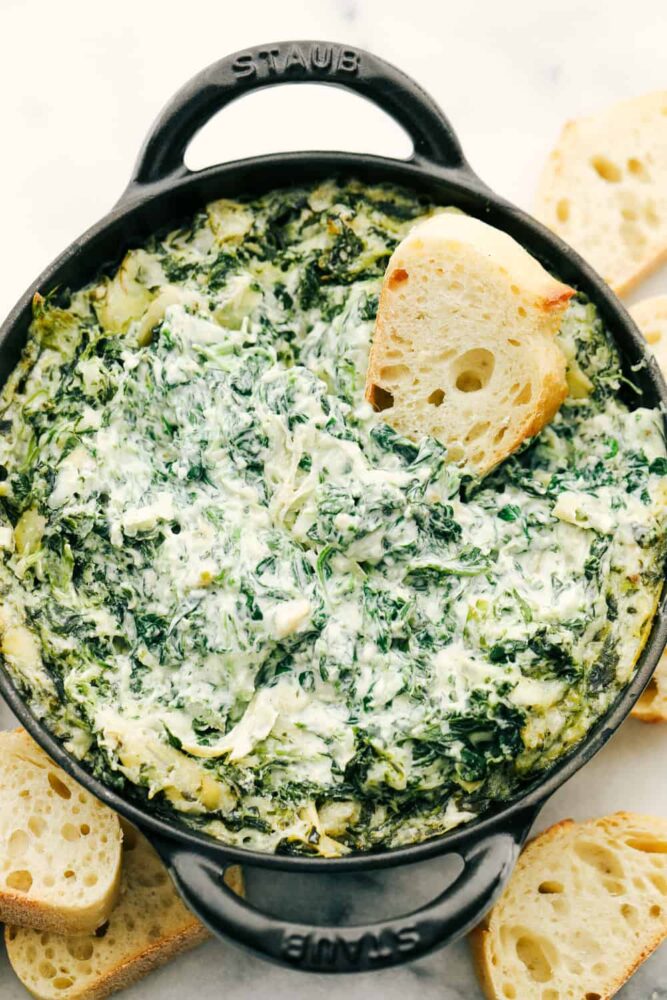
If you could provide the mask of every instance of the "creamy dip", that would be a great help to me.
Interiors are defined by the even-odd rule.
[[[592,305],[578,296],[568,309],[559,338],[568,360],[569,397],[550,426],[479,484],[432,438],[411,442],[393,432],[363,399],[365,371],[381,280],[390,254],[415,221],[441,209],[395,188],[328,182],[316,188],[277,191],[255,200],[215,202],[182,227],[127,254],[118,269],[73,294],[61,289],[37,301],[24,358],[3,390],[0,432],[2,651],[5,666],[41,719],[103,780],[230,843],[262,850],[335,856],[352,850],[409,843],[446,831],[512,795],[581,738],[629,680],[653,615],[663,576],[667,463],[660,412],[623,403],[620,360]]]

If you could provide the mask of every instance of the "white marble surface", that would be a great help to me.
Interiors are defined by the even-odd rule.
[[[324,0],[306,5],[302,0],[254,0],[243,4],[212,0],[196,0],[186,5],[154,0],[117,0],[111,5],[94,5],[85,0],[0,0],[0,108],[3,132],[0,184],[2,216],[0,311],[3,316],[41,267],[117,200],[146,129],[171,92],[198,69],[226,53],[250,44],[294,37],[331,39],[369,48],[411,72],[441,103],[454,122],[473,167],[496,189],[528,208],[540,165],[563,121],[621,97],[666,86],[667,13],[664,0],[633,0],[630,19],[627,0],[468,0],[459,4],[421,0]],[[126,993],[128,1000],[212,1000],[222,995],[231,1000],[335,997],[343,989],[350,1000],[380,997],[390,1000],[480,1000],[464,944],[459,944],[401,970],[337,980],[275,969],[217,942],[177,961]],[[362,100],[336,92],[293,87],[256,95],[227,110],[195,141],[189,160],[192,167],[256,152],[295,148],[344,148],[405,155],[409,147],[401,131]],[[540,826],[569,815],[582,818],[622,808],[667,814],[663,761],[667,752],[667,727],[647,727],[630,721],[595,761],[556,795],[541,815]],[[363,889],[367,903],[404,910],[414,891],[425,896],[444,874],[434,862],[416,872],[344,886],[348,899]],[[625,1000],[667,999],[667,950],[663,949],[647,962],[620,995]],[[14,1000],[26,996],[0,955],[0,998]],[[667,291],[667,273],[662,272],[645,284],[639,294]],[[266,891],[253,879],[250,891],[257,897]],[[0,727],[11,721],[0,705]]]

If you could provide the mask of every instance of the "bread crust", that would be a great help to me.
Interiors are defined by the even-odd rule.
[[[644,264],[621,280],[611,285],[612,289],[618,296],[623,297],[633,290],[658,269],[661,265],[667,261],[667,246],[646,260]]]
[[[101,1000],[136,983],[153,971],[168,963],[172,959],[204,942],[212,936],[193,916],[191,924],[170,935],[166,935],[156,944],[127,957],[124,961],[100,976],[95,983],[75,991],[67,990],[67,1000]],[[5,942],[11,962],[11,927],[5,927]],[[31,989],[31,994],[38,1000],[52,1000],[53,995],[36,992]]]
[[[0,895],[0,923],[13,925],[65,935],[83,934],[92,933],[105,922],[117,903],[120,889],[121,868],[119,864],[109,895],[98,905],[80,913],[56,909],[37,900],[32,900],[23,894],[9,892],[5,889]]]

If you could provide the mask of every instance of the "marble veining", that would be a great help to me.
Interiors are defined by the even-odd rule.
[[[222,55],[253,43],[289,38],[326,38],[372,49],[415,76],[440,102],[455,125],[471,163],[489,185],[528,208],[540,166],[563,121],[616,99],[665,86],[664,51],[667,33],[663,0],[633,0],[631,39],[626,18],[612,16],[621,0],[610,0],[603,13],[597,0],[515,0],[510,5],[487,0],[455,5],[428,0],[328,0],[306,6],[299,0],[261,0],[231,7],[213,0],[200,0],[188,10],[116,0],[112,19],[93,19],[86,0],[70,0],[67,19],[58,6],[41,0],[2,3],[3,38],[11,40],[0,63],[3,121],[6,154],[0,165],[4,233],[12,233],[12,252],[3,256],[0,314],[5,314],[30,280],[79,232],[103,214],[122,191],[145,129],[172,91],[198,69]],[[275,968],[214,940],[127,991],[127,1000],[264,1000],[335,1000],[343,989],[348,1000],[482,1000],[463,941],[404,968],[338,979]],[[305,88],[283,88],[231,108],[197,139],[201,163],[285,148],[347,148],[401,155],[405,144],[396,128],[363,103]],[[567,816],[582,818],[624,809],[667,815],[664,763],[667,753],[667,728],[629,722],[595,760],[552,798],[538,820],[538,829]],[[451,862],[440,860],[397,872],[364,875],[314,886],[307,875],[288,883],[284,876],[249,872],[250,899],[282,913],[304,918],[315,909],[329,920],[343,922],[404,912],[438,894],[452,875]],[[646,962],[618,996],[623,1000],[667,1000],[667,947]],[[26,995],[0,953],[0,998],[22,1000]],[[642,285],[633,298],[667,291],[667,270]],[[71,129],[73,108],[81,121],[97,123],[94,141],[89,128]],[[0,705],[0,728],[13,724],[8,711]]]

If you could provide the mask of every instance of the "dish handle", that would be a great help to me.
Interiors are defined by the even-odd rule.
[[[469,171],[459,141],[448,120],[437,104],[414,80],[386,61],[366,51],[341,44],[321,41],[289,41],[251,47],[223,58],[202,71],[181,88],[164,108],[150,130],[139,156],[125,198],[140,186],[175,180],[191,175],[183,160],[193,136],[213,115],[236,99],[252,91],[275,85],[297,83],[322,83],[344,88],[360,94],[385,111],[408,133],[414,144],[413,162],[427,161],[432,166]]]
[[[224,868],[211,857],[192,850],[175,841],[160,840],[156,845],[169,868],[177,888],[186,904],[211,931],[267,960],[302,971],[325,973],[359,972],[386,968],[417,959],[459,938],[477,924],[502,891],[535,816],[533,811],[521,814],[512,825],[492,832],[468,846],[457,850],[464,862],[462,871],[453,883],[433,900],[410,913],[373,923],[349,926],[330,926],[303,924],[282,919],[267,913],[237,896],[223,881]]]

